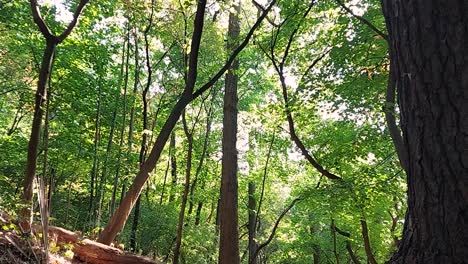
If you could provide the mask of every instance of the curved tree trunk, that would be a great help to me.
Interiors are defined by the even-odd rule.
[[[408,187],[408,210],[404,228],[403,237],[398,250],[389,263],[442,263],[446,264],[463,263],[468,259],[468,133],[468,69],[466,41],[468,37],[468,16],[468,6],[465,1],[443,0],[409,1],[395,0],[382,0],[383,9],[389,33],[391,66],[392,73],[395,77],[401,115],[401,124],[404,142],[408,155],[407,181]]]

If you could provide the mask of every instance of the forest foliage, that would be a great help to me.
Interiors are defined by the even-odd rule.
[[[392,255],[400,238],[405,209],[405,178],[387,128],[384,111],[389,65],[387,42],[375,29],[386,30],[379,1],[301,0],[278,0],[238,57],[238,130],[237,134],[240,256],[242,263],[248,263],[249,215],[255,215],[255,241],[258,246],[272,239],[258,254],[258,263],[313,263],[347,263],[351,261],[383,263]],[[44,178],[50,214],[50,224],[80,231],[95,239],[104,228],[139,170],[142,141],[146,140],[144,155],[148,154],[173,107],[184,91],[197,1],[113,0],[89,1],[72,33],[56,49],[48,85],[48,95],[40,138],[37,174]],[[220,195],[224,76],[185,108],[141,194],[138,212],[133,211],[117,241],[135,252],[164,260],[172,259],[186,175],[191,175],[180,252],[183,263],[215,263],[218,258],[218,200]],[[28,0],[0,1],[0,209],[14,215],[22,207],[21,197],[38,75],[45,42],[32,18]],[[198,57],[198,75],[194,86],[196,90],[210,80],[223,66],[232,52],[226,48],[229,13],[236,11],[231,1],[208,1]],[[79,1],[67,0],[39,0],[44,19],[52,32],[63,32]],[[243,40],[268,3],[241,0],[239,13],[241,29],[239,43]],[[291,119],[294,123],[296,136],[321,166],[341,179],[330,179],[309,163],[291,136]],[[38,220],[37,192],[35,188],[34,217]],[[144,99],[148,104],[146,121],[144,111]],[[249,197],[255,201],[254,209],[249,203]]]

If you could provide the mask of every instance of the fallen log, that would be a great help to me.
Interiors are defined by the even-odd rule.
[[[84,239],[74,232],[59,227],[49,226],[48,235],[49,233],[50,240],[56,241],[57,245],[69,244],[73,244],[72,250],[76,259],[91,264],[141,264],[162,264],[162,262],[158,262],[146,257],[136,255],[127,253],[120,249],[102,244],[88,239]],[[39,225],[33,228],[37,231],[41,230]]]

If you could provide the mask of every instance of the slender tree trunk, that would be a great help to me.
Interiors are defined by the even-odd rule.
[[[111,129],[110,131],[106,149],[105,159],[103,165],[100,182],[98,204],[98,210],[96,224],[99,228],[101,223],[102,213],[102,205],[104,200],[105,192],[105,186],[107,181],[107,177],[108,163],[112,148],[117,118],[118,108],[119,110],[119,105],[120,91],[115,98],[115,105],[113,113]],[[119,78],[118,87],[120,89],[124,75],[125,53],[126,55],[125,48],[125,41],[122,50],[122,54],[121,61]],[[111,204],[115,204],[115,191],[113,193]],[[115,183],[114,186],[116,188]]]
[[[377,264],[377,262],[373,254],[373,253],[368,232],[367,222],[366,221],[362,219],[360,222],[361,222],[361,227],[362,235],[364,242],[365,250],[368,261],[371,264]]]
[[[50,111],[50,94],[47,98],[46,103],[46,108],[44,129],[43,136],[43,163],[42,174],[39,178],[40,184],[40,188],[39,192],[40,200],[39,202],[41,210],[40,210],[42,229],[44,233],[48,233],[49,221],[49,200],[45,198],[46,182],[47,173],[48,169],[48,161],[49,139],[49,133]],[[47,263],[49,259],[49,248],[48,235],[42,237],[43,239],[43,245],[45,253],[42,257],[43,262]],[[51,74],[49,76],[49,92],[50,90]]]
[[[173,131],[171,135],[170,142],[170,149],[172,149],[172,153],[170,153],[171,173],[171,177],[172,181],[171,182],[171,186],[169,198],[169,202],[173,201],[175,197],[175,191],[177,184],[177,169],[176,150],[175,146],[176,138],[175,131]]]
[[[313,254],[313,263],[316,264],[320,264],[320,254],[316,251],[314,251]]]
[[[188,197],[190,185],[190,180],[192,163],[193,141],[193,128],[191,132],[187,126],[185,116],[185,112],[182,117],[183,123],[184,131],[187,138],[188,145],[187,154],[187,159],[185,175],[185,181],[184,188],[179,216],[175,248],[174,251],[173,264],[178,264],[179,262],[180,249],[182,241],[183,230],[184,222],[184,218]]]
[[[22,198],[25,205],[21,212],[21,227],[24,232],[29,232],[32,219],[32,208],[33,184],[36,173],[38,150],[43,111],[47,98],[47,89],[46,89],[52,65],[53,57],[57,44],[55,38],[47,39],[46,46],[43,56],[35,98],[35,105],[31,133],[29,141],[25,178],[23,184],[23,193]]]
[[[468,180],[468,117],[467,74],[468,70],[466,41],[468,37],[467,18],[468,7],[465,1],[445,0],[411,1],[391,0],[381,0],[389,34],[390,44],[391,71],[396,80],[403,138],[408,154],[407,182],[408,186],[408,209],[402,239],[398,250],[389,263],[442,263],[446,264],[463,263],[468,259]]]
[[[93,165],[90,174],[91,174],[90,183],[90,196],[88,212],[89,212],[90,222],[91,229],[93,229],[96,223],[93,217],[95,214],[94,210],[95,208],[95,191],[96,181],[98,173],[98,166],[99,161],[98,156],[99,151],[100,133],[100,129],[101,107],[101,88],[99,83],[98,85],[98,90],[97,107],[95,119],[94,147]]]
[[[25,205],[21,209],[20,214],[20,226],[23,232],[29,233],[32,221],[32,207],[33,185],[34,179],[36,175],[38,150],[43,112],[43,108],[47,97],[47,87],[53,62],[54,53],[57,45],[67,38],[78,22],[78,18],[82,11],[88,0],[80,0],[74,13],[73,18],[61,35],[55,36],[50,30],[42,17],[37,0],[29,0],[32,12],[33,19],[46,41],[46,46],[43,54],[35,98],[35,104],[31,132],[29,141],[25,176],[23,184],[23,191],[22,198]]]
[[[163,184],[161,192],[159,204],[162,205],[163,200],[166,186],[167,179],[169,168],[171,164],[170,158],[168,158],[167,164],[164,176]],[[171,156],[171,152],[172,148],[170,148],[169,151],[169,156]]]
[[[108,163],[112,148],[116,122],[117,116],[118,106],[118,102],[116,102],[116,105],[113,114],[111,127],[107,144],[105,156],[99,184],[99,189],[97,210],[96,225],[96,226],[100,227],[100,225],[102,217],[102,205],[104,200],[105,192],[105,187],[107,180],[107,175]]]
[[[122,124],[120,132],[119,143],[119,149],[118,154],[116,171],[113,184],[113,190],[111,199],[110,212],[111,216],[114,212],[116,201],[118,185],[120,175],[120,171],[122,159],[122,153],[126,124],[127,102],[127,95],[129,71],[130,46],[130,30],[128,25],[127,31],[127,35],[126,39],[127,47],[125,67],[124,86],[123,98],[122,117]],[[125,41],[124,44],[125,46]]]
[[[53,194],[55,186],[56,170],[53,166],[51,169],[51,172],[49,178],[48,187],[47,202],[48,216],[52,215],[52,202]]]
[[[208,145],[211,128],[212,106],[210,106],[210,107],[207,114],[206,127],[204,137],[203,147],[202,152],[199,163],[196,170],[194,180],[190,188],[190,193],[189,206],[188,215],[191,215],[193,209],[194,203],[194,194],[196,186],[197,185],[199,176],[203,167],[203,165],[207,152]]]
[[[237,101],[238,103],[237,93],[238,77],[236,72],[239,67],[238,60],[235,60],[232,65],[226,76],[225,83],[224,108],[222,151],[223,151],[221,189],[220,198],[220,229],[219,264],[235,264],[240,262],[239,253],[238,207],[238,189],[237,170],[238,172],[236,141],[237,137]],[[229,18],[228,39],[228,49],[232,50],[237,46],[240,30],[239,14],[240,10],[240,2],[236,2],[234,8],[235,12],[230,12]]]
[[[249,182],[248,187],[248,241],[249,263],[251,264],[255,264],[257,263],[256,259],[253,258],[256,250],[257,245],[256,240],[256,210],[257,210],[256,206],[255,191],[256,187],[254,182]]]
[[[23,102],[20,101],[17,108],[13,122],[9,129],[8,128],[7,135],[10,136],[15,132],[16,128],[17,129],[20,122],[24,117],[26,115],[22,113],[24,109],[22,108],[24,107]]]
[[[333,253],[335,257],[336,263],[337,264],[341,263],[340,262],[340,259],[337,251],[337,247],[336,230],[335,223],[333,219],[332,218],[331,228],[331,232],[333,243]]]
[[[197,227],[200,223],[201,217],[201,213],[203,206],[203,202],[199,201],[197,206],[195,220],[195,224]]]
[[[148,33],[151,28],[153,20],[154,6],[154,0],[152,0],[150,20],[149,19],[149,24],[144,31],[145,47],[145,55],[146,63],[148,74],[147,78],[146,85],[142,92],[143,112],[143,130],[142,141],[140,149],[139,160],[139,167],[144,163],[148,146],[148,135],[147,131],[148,127],[148,102],[147,95],[149,91],[151,85],[152,77],[152,72],[149,49]],[[140,212],[141,200],[141,196],[139,196],[135,205],[134,215],[131,233],[130,243],[130,247],[134,253],[136,250],[136,236],[138,227]],[[138,69],[136,69],[135,76],[135,89],[137,84],[138,76]],[[138,64],[138,53],[136,50],[135,58],[135,63]],[[135,36],[135,44],[137,50],[138,47],[137,43],[137,39]]]

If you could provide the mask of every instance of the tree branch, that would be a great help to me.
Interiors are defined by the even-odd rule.
[[[272,0],[272,1],[262,14],[257,20],[248,33],[241,44],[236,48],[227,61],[223,67],[206,83],[202,86],[192,95],[194,99],[198,97],[218,81],[221,76],[230,68],[230,66],[239,53],[246,47],[253,35],[255,31],[260,25],[265,18],[276,2],[276,0]]]
[[[37,0],[30,0],[30,2],[32,13],[33,19],[35,23],[39,28],[40,31],[46,39],[51,39],[55,38],[55,35],[51,32],[49,28],[46,24],[40,12],[39,7]]]
[[[252,258],[252,260],[256,259],[261,250],[269,244],[273,239],[276,233],[276,231],[282,219],[289,211],[298,201],[302,200],[302,198],[296,198],[290,203],[288,207],[285,208],[276,221],[273,228],[271,233],[267,240],[263,243],[256,249],[255,253]]]
[[[73,19],[69,24],[63,33],[57,38],[57,42],[60,43],[69,36],[69,35],[77,24],[78,23],[78,19],[82,11],[85,6],[89,1],[90,0],[80,0],[80,1],[73,15]],[[35,1],[37,0],[33,0]]]
[[[369,21],[362,16],[360,16],[356,14],[340,0],[335,0],[338,4],[339,5],[348,13],[366,25],[378,35],[380,36],[388,42],[389,40],[389,38],[387,34],[380,30]]]

